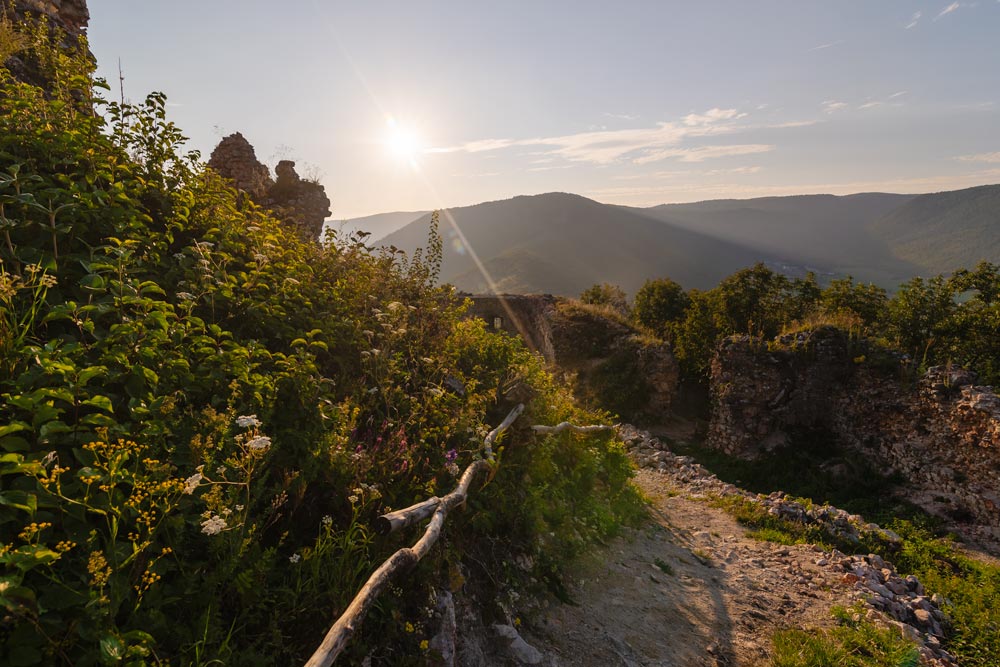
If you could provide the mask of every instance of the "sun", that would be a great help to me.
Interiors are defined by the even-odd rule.
[[[399,161],[408,163],[412,166],[417,167],[417,158],[423,151],[424,145],[419,134],[415,130],[400,123],[390,116],[387,120],[387,132],[384,138],[384,144],[389,155]]]

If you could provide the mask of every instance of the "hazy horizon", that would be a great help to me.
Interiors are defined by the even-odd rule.
[[[206,157],[223,135],[242,131],[265,163],[295,158],[302,174],[319,176],[333,202],[334,221],[393,211],[419,211],[556,191],[575,193],[604,203],[643,206],[725,198],[870,192],[925,193],[1000,182],[1000,50],[994,45],[1000,22],[1000,2],[759,3],[693,4],[638,2],[612,8],[597,2],[514,3],[478,6],[448,2],[356,4],[302,0],[281,3],[132,3],[121,0],[92,0],[89,36],[101,70],[116,92],[120,58],[127,97],[135,100],[156,89],[168,93],[171,117]]]

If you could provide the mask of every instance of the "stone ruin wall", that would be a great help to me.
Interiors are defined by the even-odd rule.
[[[484,320],[489,328],[495,328],[522,338],[530,349],[541,354],[550,363],[555,362],[555,350],[553,344],[553,332],[550,324],[557,297],[550,295],[464,295],[472,302],[466,315]]]
[[[241,133],[237,132],[224,138],[212,152],[208,165],[257,204],[267,209],[280,220],[298,230],[302,237],[312,241],[319,240],[325,220],[331,215],[330,202],[322,185],[300,178],[295,169],[295,162],[285,159],[278,163],[275,170],[276,178],[272,178],[269,168],[258,160],[253,147]]]
[[[648,399],[640,414],[626,417],[661,420],[668,414],[677,395],[679,383],[679,366],[667,344],[646,339],[634,329],[597,312],[578,310],[568,306],[568,300],[550,295],[464,295],[472,301],[466,316],[484,319],[487,325],[521,337],[531,349],[541,354],[552,366],[574,378],[574,384],[588,384],[590,373],[616,355],[628,357],[636,368],[642,369],[642,378],[649,387]]]
[[[0,15],[5,19],[17,22],[30,18],[45,18],[51,31],[59,31],[62,36],[62,46],[67,49],[77,48],[81,37],[85,37],[90,16],[86,0],[0,0]],[[15,54],[7,60],[6,64],[16,79],[47,89],[50,84],[38,63]]]
[[[992,388],[976,385],[974,373],[935,366],[908,387],[892,371],[880,369],[863,360],[864,342],[852,344],[844,333],[828,326],[780,337],[771,344],[745,336],[725,340],[712,365],[713,412],[707,444],[734,456],[751,459],[794,442],[791,435],[797,428],[826,429],[857,456],[864,457],[887,474],[899,474],[904,497],[995,552],[1000,554],[1000,400]]]

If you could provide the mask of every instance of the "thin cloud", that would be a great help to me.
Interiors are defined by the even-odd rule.
[[[602,166],[628,159],[640,165],[676,156],[683,161],[695,161],[730,154],[745,154],[746,148],[722,147],[679,147],[684,142],[693,139],[730,134],[756,128],[738,122],[748,115],[735,109],[712,108],[702,113],[690,113],[678,122],[659,122],[653,127],[613,130],[597,130],[559,136],[524,139],[487,139],[468,142],[454,146],[429,148],[426,153],[474,153],[499,150],[517,146],[547,147],[540,155],[560,158],[573,162],[586,162]],[[760,145],[755,145],[753,152],[761,152]]]
[[[908,30],[911,29],[917,25],[922,17],[923,14],[922,11],[918,11],[913,14],[910,21],[904,28]]]
[[[953,159],[969,162],[981,162],[995,164],[1000,164],[1000,151],[995,152],[957,156]]]
[[[960,8],[962,6],[960,2],[953,2],[942,10],[935,18],[934,21],[936,21],[953,12]]]
[[[713,108],[702,114],[697,114],[693,113],[684,117],[683,121],[686,126],[703,126],[723,121],[740,119],[748,115],[739,112],[735,109],[725,109]]]
[[[825,113],[830,114],[846,109],[849,105],[845,102],[833,100],[828,100],[821,103]]]
[[[616,113],[604,112],[603,115],[609,118],[626,121],[636,121],[639,117],[638,115],[628,114],[622,114]]]
[[[858,106],[858,109],[864,110],[869,109],[877,108],[885,105],[885,103],[881,101],[870,101],[865,103]]]
[[[889,95],[887,99],[891,100],[894,99],[904,96],[908,94],[908,91],[903,90],[905,91],[900,91]]]
[[[663,160],[669,158],[676,158],[681,162],[701,162],[707,159],[755,154],[773,151],[777,147],[767,144],[741,144],[733,145],[707,146],[692,148],[682,148],[664,149],[650,152],[634,160],[636,164],[646,164]]]
[[[503,139],[487,139],[468,142],[459,146],[449,147],[429,148],[424,151],[426,153],[444,153],[461,152],[474,153],[498,150],[519,144],[513,140]]]
[[[822,44],[808,49],[808,52],[818,51],[830,48],[844,43],[844,40],[838,40],[836,41]]]

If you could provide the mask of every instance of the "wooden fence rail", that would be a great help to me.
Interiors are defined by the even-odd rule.
[[[520,403],[484,440],[483,459],[476,460],[465,469],[455,489],[443,497],[433,497],[409,507],[382,515],[376,521],[376,531],[386,534],[417,524],[430,516],[430,521],[422,536],[412,547],[401,548],[390,556],[369,578],[347,608],[330,629],[318,648],[307,662],[305,667],[330,667],[356,632],[374,603],[391,582],[393,576],[411,568],[426,555],[440,536],[445,520],[452,509],[465,503],[472,482],[479,473],[488,470],[494,463],[493,445],[497,439],[523,413],[524,405]],[[556,433],[566,430],[585,433],[613,429],[613,426],[574,426],[566,421],[556,426],[531,426],[537,433]]]

